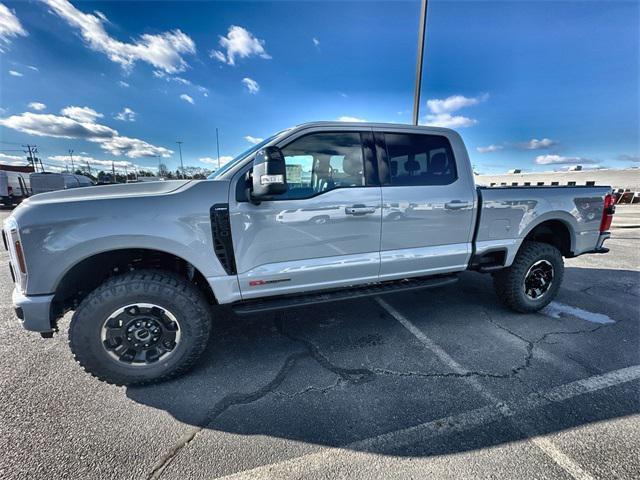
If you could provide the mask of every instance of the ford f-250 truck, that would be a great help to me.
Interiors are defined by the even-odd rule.
[[[563,276],[563,258],[607,250],[604,246],[614,209],[609,187],[476,188],[468,155],[460,135],[447,129],[386,124],[320,122],[301,125],[277,134],[245,152],[203,181],[173,181],[93,187],[40,194],[25,200],[5,222],[3,232],[15,285],[12,302],[24,328],[51,337],[64,313],[75,310],[69,329],[69,342],[76,359],[91,375],[116,384],[142,384],[174,377],[191,367],[205,348],[220,304],[230,304],[237,313],[250,313],[404,290],[439,286],[454,282],[458,273],[468,269],[492,273],[499,299],[517,312],[535,312],[548,304],[558,292]]]

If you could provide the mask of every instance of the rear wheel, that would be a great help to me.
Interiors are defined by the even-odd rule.
[[[144,384],[162,381],[181,374],[191,368],[206,347],[211,325],[211,310],[203,294],[187,281],[169,272],[139,271],[125,274],[108,280],[84,299],[73,316],[69,332],[69,343],[74,356],[87,372],[106,382],[122,385]]]
[[[559,250],[552,245],[528,241],[523,243],[511,266],[494,274],[494,288],[501,301],[510,308],[516,311],[525,313],[538,311],[550,303],[556,296],[563,278],[564,268],[562,256]]]

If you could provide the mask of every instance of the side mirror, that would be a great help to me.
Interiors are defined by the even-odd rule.
[[[277,147],[272,146],[261,149],[257,152],[254,159],[252,173],[252,189],[250,199],[257,201],[267,200],[276,195],[282,194],[287,192],[286,173],[286,166],[284,157],[281,150]]]

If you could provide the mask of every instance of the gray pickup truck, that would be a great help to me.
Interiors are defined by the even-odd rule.
[[[614,207],[609,187],[477,188],[464,142],[456,132],[447,129],[386,124],[323,122],[301,125],[276,134],[225,165],[206,180],[160,182],[91,187],[40,194],[25,200],[4,223],[3,236],[15,285],[12,304],[24,328],[49,337],[57,330],[57,322],[68,310],[75,310],[69,329],[69,342],[76,359],[88,372],[105,381],[120,384],[139,384],[167,379],[188,370],[204,350],[220,304],[228,304],[238,313],[252,313],[397,291],[440,286],[454,282],[458,273],[467,269],[492,273],[498,298],[517,312],[535,312],[548,304],[558,292],[563,276],[563,257],[606,252],[603,243],[608,237]]]

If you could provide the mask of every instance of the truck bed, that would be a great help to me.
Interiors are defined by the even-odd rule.
[[[600,234],[599,228],[602,217],[604,199],[605,195],[611,192],[611,188],[604,186],[535,186],[529,187],[509,186],[499,187],[477,187],[479,208],[476,221],[475,244],[475,254],[482,254],[491,250],[506,249],[507,253],[505,265],[510,265],[522,241],[533,228],[546,221],[560,222],[565,225],[570,236],[570,257],[595,250]]]

